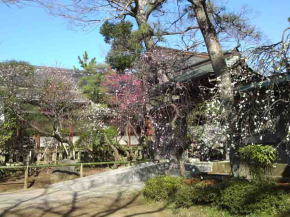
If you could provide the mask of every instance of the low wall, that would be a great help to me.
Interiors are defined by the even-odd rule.
[[[279,179],[290,179],[290,165],[277,163],[278,164],[274,164],[273,168],[269,171],[269,176],[270,178]],[[217,162],[209,162],[209,164],[212,164],[212,170],[208,173],[210,174],[223,175],[230,175],[231,173],[231,166],[229,161],[221,161]],[[238,169],[236,171],[236,175],[243,177],[251,178],[250,177],[249,172],[249,168],[248,166],[244,164],[240,164]]]
[[[160,175],[168,174],[168,171],[170,171],[170,167],[168,163],[157,163],[147,162],[149,163],[144,163],[134,166],[124,168],[116,169],[98,174],[76,179],[67,181],[60,183],[52,184],[49,189],[74,190],[79,190],[77,191],[87,190],[100,186],[106,185],[127,184],[133,183],[144,182],[148,179],[155,176]],[[170,173],[170,174],[174,174],[174,172]]]
[[[147,162],[134,166],[126,167],[105,172],[77,179],[66,181],[61,183],[57,183],[50,186],[50,189],[73,190],[88,190],[99,186],[108,185],[125,184],[145,182],[147,180],[152,177],[160,175],[179,175],[179,171],[177,165],[172,165],[167,162],[161,163],[157,163]],[[197,162],[189,164],[186,164],[186,169],[189,176],[191,175],[203,173],[215,175],[231,175],[230,161],[220,161],[218,162]],[[290,166],[285,164],[275,164],[274,168],[271,171],[271,177],[277,179],[286,178],[290,178]],[[240,165],[240,167],[238,170],[238,175],[247,177],[249,173],[248,168],[244,165]]]

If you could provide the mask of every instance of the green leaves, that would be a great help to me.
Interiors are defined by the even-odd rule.
[[[17,120],[14,115],[6,112],[5,116],[5,120],[3,124],[0,127],[0,147],[5,149],[6,148],[2,146],[5,146],[6,142],[10,140],[12,137],[16,129],[17,125]]]
[[[95,74],[96,72],[97,65],[96,60],[96,58],[95,57],[90,60],[87,52],[85,51],[82,58],[79,55],[78,58],[80,66],[84,69],[82,70],[87,74]]]
[[[280,213],[287,209],[289,203],[287,200],[287,195],[285,192],[278,190],[276,186],[271,184],[260,182],[250,182],[243,180],[235,180],[237,181],[232,181],[223,189],[221,189],[221,193],[220,197],[216,201],[216,205],[223,209],[227,209],[231,214],[238,215],[262,216],[261,212],[262,213],[267,214],[271,216],[274,214]]]
[[[118,23],[114,23],[107,21],[101,26],[100,32],[104,37],[105,42],[111,45],[111,50],[106,57],[106,61],[111,65],[113,69],[116,69],[119,73],[123,73],[126,68],[131,68],[135,60],[139,55],[142,49],[141,41],[143,32],[147,30],[142,29],[140,30],[132,32],[133,23],[126,21],[122,21]]]
[[[145,186],[143,191],[144,197],[155,201],[168,200],[173,199],[175,194],[179,188],[183,185],[182,179],[181,177],[169,176],[158,176],[148,180],[145,184]]]
[[[86,76],[80,79],[79,83],[80,89],[81,87],[82,92],[87,98],[91,100],[95,103],[102,103],[104,100],[104,91],[102,87],[101,88],[101,84],[104,78],[104,75],[100,73],[96,74],[94,74],[92,75]]]
[[[241,158],[241,159],[249,164],[264,168],[268,167],[272,167],[274,163],[277,159],[277,150],[273,147],[269,145],[264,145],[266,146],[260,145],[249,145],[247,146],[242,148],[241,147],[239,151]]]
[[[254,179],[262,179],[264,176],[267,170],[269,170],[277,159],[277,150],[273,147],[269,145],[264,145],[266,146],[260,145],[249,145],[239,149],[240,156],[242,161],[246,163],[250,168],[250,172],[253,176]]]
[[[102,88],[101,87],[101,82],[102,82],[104,78],[104,74],[100,72],[98,72],[98,69],[105,70],[103,69],[107,70],[109,66],[100,64],[102,65],[96,63],[96,59],[95,57],[91,59],[89,57],[87,52],[85,51],[82,57],[78,56],[79,62],[80,65],[83,71],[82,72],[87,75],[83,77],[79,80],[79,84],[78,84],[81,89],[83,94],[89,99],[95,103],[102,103],[103,101],[104,96],[104,92]]]
[[[107,21],[101,26],[100,31],[100,32],[105,38],[105,42],[111,44],[117,41],[118,40],[126,40],[131,33],[133,25],[131,22],[127,21],[122,21],[118,23],[112,23],[108,21]]]

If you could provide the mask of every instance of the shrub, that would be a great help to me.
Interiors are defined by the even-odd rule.
[[[175,195],[174,201],[177,207],[184,207],[188,208],[194,204],[199,205],[210,204],[214,202],[219,198],[220,194],[220,189],[216,186],[209,185],[206,183],[202,182],[191,185],[185,185],[178,189],[177,193]]]
[[[220,194],[220,190],[218,186],[214,186],[206,184],[201,182],[202,183],[198,183],[194,186],[193,197],[193,202],[196,204],[209,204],[214,202],[219,198]]]
[[[227,209],[230,213],[235,214],[239,214],[244,215],[254,213],[264,212],[269,213],[277,213],[283,211],[287,204],[286,194],[280,191],[275,190],[274,185],[270,184],[262,183],[257,183],[239,180],[240,181],[231,182],[231,184],[221,191],[221,196],[219,200],[216,200],[216,204],[221,208]]]
[[[148,180],[145,184],[144,191],[143,189],[143,194],[147,199],[156,200],[154,201],[167,200],[173,200],[177,191],[183,185],[182,179],[181,177],[169,176],[158,176]]]
[[[194,187],[189,185],[183,184],[177,191],[174,198],[174,202],[177,208],[182,208],[180,207],[188,208],[193,205],[194,195],[195,188]]]
[[[258,213],[262,213],[271,214],[271,215],[280,213],[288,209],[289,207],[289,199],[288,195],[284,192],[282,191],[278,191],[272,188],[264,189],[266,188],[262,189],[265,190],[261,194],[256,196],[255,201],[249,205],[249,209],[258,214],[256,215],[259,216]]]
[[[264,174],[272,168],[274,163],[277,159],[277,150],[273,147],[269,145],[264,145],[266,146],[260,145],[249,145],[239,149],[240,156],[242,161],[246,163],[249,166],[251,175],[255,178],[262,178]]]
[[[175,203],[178,208],[183,207],[188,208],[194,204],[199,205],[212,204],[218,207],[226,210],[235,215],[247,215],[251,214],[255,216],[261,216],[261,213],[273,215],[284,211],[290,206],[288,196],[285,192],[277,190],[274,184],[270,184],[265,182],[250,182],[244,179],[240,179],[234,178],[215,185],[210,185],[204,182],[197,183],[189,185],[184,183],[181,177],[163,176],[159,176],[146,181],[143,193],[146,198],[157,201],[164,200]]]

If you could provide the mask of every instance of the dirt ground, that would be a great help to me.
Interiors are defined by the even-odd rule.
[[[189,209],[182,209],[176,210],[170,205],[162,202],[158,203],[154,202],[154,203],[146,201],[142,196],[141,192],[134,192],[136,193],[124,194],[120,193],[103,197],[86,198],[80,199],[76,197],[71,200],[64,203],[44,203],[27,206],[15,206],[0,212],[0,217],[74,217],[104,217],[108,216],[113,217],[186,217],[230,217],[224,213],[201,206],[196,206]]]
[[[174,209],[171,204],[161,203],[150,203],[144,199],[140,190],[133,191],[125,190],[122,191],[120,187],[116,186],[109,187],[103,189],[99,187],[95,189],[91,189],[87,192],[69,192],[64,191],[56,192],[50,192],[44,188],[50,184],[79,177],[77,175],[63,176],[59,176],[55,177],[50,169],[42,170],[37,174],[30,176],[30,190],[23,191],[23,175],[19,174],[6,180],[0,184],[0,191],[4,192],[13,191],[17,191],[20,196],[21,200],[17,200],[12,204],[6,207],[0,208],[0,217],[90,217],[103,217],[107,216],[118,217],[131,217],[135,216],[146,217],[232,217],[228,214],[210,207],[194,206],[189,209]],[[110,168],[99,168],[95,169],[85,168],[84,175],[87,176],[108,170]],[[0,206],[10,200],[11,193],[5,193],[0,196]],[[290,183],[279,183],[276,188],[290,191]],[[204,183],[213,185],[216,184],[216,180],[205,180]],[[189,179],[184,182],[191,184],[201,180]],[[117,193],[107,193],[114,188],[121,191]],[[44,195],[52,195],[49,197],[41,197]],[[25,198],[29,194],[34,195],[29,197]],[[42,191],[44,193],[36,193]]]
[[[35,171],[31,171],[29,177],[28,184],[28,188],[30,189],[45,188],[51,184],[63,181],[74,179],[79,177],[78,173],[74,174],[69,174],[57,175],[53,173],[53,169],[47,168],[49,169],[43,169]],[[0,180],[0,192],[6,192],[22,190],[24,186],[24,172],[20,171],[15,171],[17,172],[11,172],[11,175]],[[84,176],[87,176],[102,172],[109,170],[111,169],[109,168],[84,168],[83,172]]]
[[[160,204],[158,206],[151,204],[147,204],[141,197],[139,193],[134,195],[124,195],[120,194],[103,197],[90,198],[78,199],[73,198],[72,200],[61,204],[55,203],[42,203],[37,205],[16,207],[9,210],[5,210],[0,216],[6,216],[37,217],[48,217],[71,216],[81,216],[98,217],[113,216],[117,217],[126,216],[150,216],[154,217],[157,216],[164,217],[170,216],[170,210],[166,210],[166,205]]]

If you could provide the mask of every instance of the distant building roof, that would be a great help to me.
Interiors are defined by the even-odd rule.
[[[251,84],[244,85],[239,87],[239,91],[241,92],[245,92],[253,90],[259,88],[266,88],[273,85],[279,85],[284,84],[288,82],[290,82],[290,74],[276,74],[269,76],[265,76],[260,80],[262,81],[255,82],[249,83]]]
[[[172,61],[168,64],[170,64],[174,67],[176,67],[174,75],[169,79],[165,82],[161,83],[152,90],[152,93],[156,93],[162,90],[166,89],[167,86],[170,86],[177,82],[186,82],[212,76],[214,75],[214,71],[212,67],[211,60],[208,54],[202,53],[191,52],[173,49],[169,48],[158,47],[154,48],[154,52],[160,53],[157,55],[156,53],[154,56],[158,56],[159,55],[159,59],[164,59],[161,61],[167,62]],[[226,52],[225,54],[227,66],[231,66],[236,63],[239,58],[239,54],[236,52]],[[176,61],[176,63],[172,62]]]
[[[55,67],[37,66],[36,65],[35,73],[34,75],[36,80],[39,82],[40,82],[48,78],[49,78],[50,74],[55,73],[59,73],[63,75],[68,77],[70,79],[76,84],[77,84],[80,78],[85,76],[86,75],[79,70],[69,69]]]

